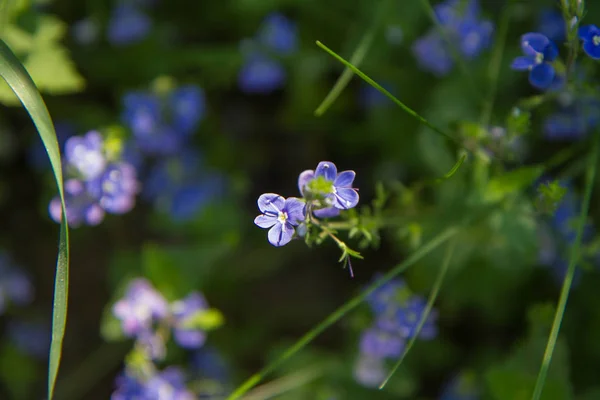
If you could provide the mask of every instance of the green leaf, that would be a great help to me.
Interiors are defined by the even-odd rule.
[[[488,183],[484,193],[484,201],[491,203],[499,201],[510,195],[515,193],[533,184],[536,179],[540,177],[544,169],[540,166],[533,166],[531,167],[523,167],[506,173],[497,177],[492,178]]]
[[[63,179],[60,154],[55,131],[50,116],[43,100],[34,83],[23,66],[5,43],[0,40],[0,74],[18,97],[27,110],[35,125],[48,154],[60,197],[63,219],[60,228],[60,234],[55,281],[52,330],[52,337],[49,361],[48,386],[48,399],[52,399],[60,362],[67,315],[69,254],[68,226],[64,198]]]
[[[213,330],[221,326],[224,322],[224,318],[221,312],[216,309],[212,308],[205,310],[199,311],[184,320],[182,324],[184,328],[189,329],[199,329],[207,331],[209,330]]]

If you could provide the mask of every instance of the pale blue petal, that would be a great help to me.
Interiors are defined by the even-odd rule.
[[[579,38],[585,41],[593,41],[593,37],[597,35],[600,35],[600,30],[597,26],[593,25],[584,25],[586,26],[581,26],[578,30],[578,34]]]
[[[340,210],[334,207],[327,207],[329,208],[325,208],[313,211],[314,216],[318,218],[331,218],[339,216],[340,212]]]
[[[336,165],[332,163],[327,161],[323,161],[318,164],[318,165],[315,171],[315,176],[323,176],[326,180],[330,181],[334,181],[336,178],[337,174],[337,170]]]
[[[523,52],[527,55],[535,55],[535,53],[543,53],[546,47],[551,41],[544,35],[540,33],[528,33],[521,36],[521,44]]]
[[[533,57],[525,56],[521,56],[514,59],[511,65],[511,68],[515,70],[523,71],[524,70],[528,70],[535,65],[536,65],[535,59]]]
[[[600,46],[595,45],[593,41],[585,41],[583,45],[583,50],[584,48],[585,53],[593,59],[600,59]]]
[[[356,206],[359,200],[359,196],[357,192],[353,189],[347,188],[341,188],[336,190],[336,203],[333,205],[337,208],[344,209],[348,209],[352,208]]]
[[[344,171],[340,173],[337,177],[334,182],[334,186],[339,188],[346,187],[351,187],[356,175],[357,174],[353,171],[348,170],[350,171]]]
[[[278,220],[276,216],[266,215],[260,215],[255,218],[254,223],[258,226],[262,228],[269,228],[273,226]]]
[[[302,195],[304,194],[304,188],[308,183],[310,181],[315,178],[314,177],[315,173],[314,170],[305,170],[299,175],[298,182],[298,186],[299,190]]]
[[[273,212],[277,213],[283,208],[285,203],[285,199],[281,196],[277,194],[273,193],[265,193],[260,196],[258,200],[258,207],[261,212],[265,213],[269,212]]]
[[[287,212],[288,218],[288,222],[292,224],[292,225],[296,225],[301,222],[305,219],[305,203],[299,199],[294,197],[286,199],[284,207],[284,211]]]
[[[282,246],[290,242],[294,234],[294,230],[291,224],[282,224],[278,223],[271,228],[268,233],[268,240],[272,245],[277,247]]]

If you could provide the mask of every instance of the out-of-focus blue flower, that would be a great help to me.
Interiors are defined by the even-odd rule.
[[[434,6],[434,13],[441,26],[442,32],[436,29],[432,29],[425,35],[415,41],[412,48],[420,67],[438,76],[446,75],[453,67],[454,63],[449,45],[455,46],[459,53],[467,59],[474,59],[485,49],[490,46],[494,28],[490,21],[479,19],[480,8],[478,0],[470,0],[465,3],[458,0],[448,0]]]
[[[275,12],[266,16],[261,25],[258,31],[257,40],[260,45],[269,51],[277,54],[284,55],[294,54],[298,47],[298,34],[296,24],[280,13]]]
[[[593,25],[588,25],[579,27],[578,34],[579,38],[583,41],[583,48],[586,54],[593,59],[597,60],[600,59],[600,30],[597,26]]]
[[[3,314],[9,304],[13,303],[21,306],[29,304],[33,299],[34,291],[33,286],[28,276],[14,264],[8,254],[0,250],[0,314]]]
[[[115,303],[113,310],[114,315],[121,321],[123,331],[126,336],[133,337],[146,333],[151,330],[154,322],[159,321],[166,317],[169,311],[167,302],[164,298],[146,279],[138,278],[129,283],[124,297]]]
[[[95,198],[103,209],[110,213],[117,214],[122,214],[131,210],[135,203],[135,197],[138,191],[138,186],[136,170],[133,166],[124,162],[110,165],[100,177],[88,182],[87,189],[91,195]]]
[[[478,400],[480,397],[480,392],[475,375],[472,373],[461,373],[447,382],[443,389],[439,399],[442,400]]]
[[[142,330],[136,337],[136,343],[138,348],[142,349],[145,356],[152,360],[163,360],[166,355],[166,345],[165,338],[157,332],[150,330]]]
[[[199,292],[193,292],[183,299],[172,303],[171,308],[174,321],[173,326],[174,339],[182,348],[195,349],[201,347],[204,343],[206,338],[206,334],[203,330],[199,329],[192,325],[189,325],[198,314],[208,309],[208,305],[204,297]]]
[[[116,386],[116,390],[111,394],[111,400],[140,400],[145,399],[144,394],[145,388],[143,384],[137,379],[133,377],[126,372],[124,372],[117,377],[115,382]]]
[[[396,358],[401,355],[405,347],[405,340],[402,336],[383,330],[375,328],[370,328],[362,333],[359,346],[361,354],[371,357],[382,358]]]
[[[269,229],[268,236],[268,241],[275,246],[283,246],[291,241],[295,232],[295,227],[305,219],[305,203],[299,199],[292,197],[285,199],[280,195],[272,193],[265,193],[258,198],[258,207],[262,214],[255,218],[254,223],[261,228]]]
[[[230,371],[227,364],[219,352],[215,348],[205,345],[192,353],[191,365],[192,369],[198,376],[202,380],[209,380],[220,383],[224,386],[230,379]]]
[[[548,89],[554,81],[555,75],[555,70],[551,62],[557,58],[558,54],[558,50],[553,42],[545,36],[539,33],[528,33],[521,36],[521,46],[524,56],[520,56],[514,59],[510,68],[521,71],[529,71],[529,81],[531,85],[539,89]]]
[[[94,179],[104,172],[107,162],[104,153],[104,141],[101,134],[96,131],[91,131],[82,136],[74,136],[68,139],[65,144],[65,160],[67,164],[75,168],[84,180]]]
[[[64,182],[65,202],[68,222],[70,227],[76,228],[83,224],[93,226],[97,225],[104,219],[105,211],[97,202],[95,198],[87,191],[85,183],[77,179],[69,179]],[[58,223],[62,221],[62,212],[60,198],[57,196],[50,201],[49,208],[49,213],[52,219]]]
[[[145,38],[152,28],[152,21],[149,16],[133,4],[125,3],[120,3],[112,11],[107,29],[107,36],[108,40],[111,44],[119,46],[132,44],[140,41]]]
[[[373,312],[377,315],[385,313],[391,308],[393,309],[397,308],[396,304],[408,296],[410,296],[410,292],[408,290],[404,281],[399,279],[394,279],[387,282],[375,290],[367,297],[367,301]],[[374,279],[378,279],[383,275],[377,274]]]
[[[287,78],[286,70],[282,64],[266,55],[258,53],[255,53],[248,56],[238,75],[238,83],[242,91],[249,94],[265,93],[269,93],[283,86]]]
[[[187,390],[185,383],[185,377],[183,371],[176,367],[168,367],[160,373],[153,376],[145,383],[144,395],[143,399],[148,400],[195,400],[195,396],[191,392]]]
[[[410,338],[415,335],[419,322],[426,307],[426,300],[422,297],[417,295],[413,295],[404,301],[397,302],[394,309],[394,304],[390,305],[392,308],[379,316],[375,323],[379,328],[390,332],[394,332],[403,337]],[[434,338],[437,334],[437,327],[436,323],[437,315],[437,310],[431,310],[424,323],[419,335],[419,339],[429,340]]]
[[[171,120],[175,130],[187,135],[194,133],[205,115],[206,103],[204,92],[200,87],[192,85],[188,85],[177,88],[170,93],[169,102],[171,113]]]
[[[50,345],[50,330],[47,325],[38,322],[21,320],[11,320],[8,324],[8,334],[11,340],[22,352],[38,358],[44,358],[48,356]]]
[[[281,14],[273,13],[266,16],[259,29],[255,40],[246,39],[242,42],[245,61],[238,75],[238,83],[242,91],[249,94],[264,93],[269,93],[283,86],[287,78],[285,67],[273,56],[288,56],[298,50],[298,34],[296,24],[291,21]],[[249,47],[249,50],[244,50]]]
[[[361,354],[357,359],[354,368],[354,376],[357,382],[366,387],[377,387],[382,383],[386,376],[386,371],[384,363],[384,359],[377,357],[372,357]]]
[[[558,10],[554,9],[545,9],[539,14],[538,27],[538,32],[546,36],[551,40],[555,42],[563,42],[566,38],[566,32],[565,23],[562,14]]]

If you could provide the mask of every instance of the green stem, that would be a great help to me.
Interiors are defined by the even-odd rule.
[[[585,192],[582,204],[578,223],[576,239],[570,254],[567,272],[562,287],[553,324],[544,354],[542,364],[536,382],[532,397],[532,400],[539,400],[541,396],[551,362],[553,353],[555,347],[565,310],[576,267],[580,257],[581,245],[583,233],[586,221],[594,183],[597,165],[600,140],[600,132],[597,132],[594,138],[593,149],[589,159]]]
[[[407,344],[402,355],[393,367],[388,375],[378,388],[382,390],[397,370],[414,344],[420,333],[431,311],[447,272],[454,250],[456,244],[456,240],[452,240],[448,245],[446,253],[444,257],[443,263],[436,278],[432,291],[430,295],[425,309],[422,314],[419,322],[413,335]]]
[[[451,141],[459,147],[463,147],[459,141],[450,134],[432,124],[423,117],[407,106],[380,85],[374,81],[353,65],[319,41],[316,41],[316,45],[325,51],[334,58],[344,65],[361,78],[383,94],[391,100],[403,110],[407,113],[432,130]]]
[[[244,400],[266,400],[281,395],[286,392],[302,386],[321,377],[324,373],[326,369],[322,366],[312,366],[303,370],[302,370],[263,385],[256,388],[247,394],[244,398]]]
[[[459,233],[459,227],[450,227],[434,238],[410,256],[402,263],[396,266],[382,277],[373,283],[365,290],[347,302],[336,310],[315,327],[303,336],[280,356],[257,373],[253,375],[239,386],[227,399],[232,400],[238,399],[253,387],[263,380],[265,376],[271,373],[281,364],[294,355],[321,333],[338,321],[349,312],[358,306],[373,292],[381,286],[401,273],[441,245]]]
[[[491,60],[489,68],[490,88],[487,98],[483,105],[481,123],[484,127],[489,124],[493,108],[498,85],[498,81],[506,40],[510,19],[510,15],[512,10],[513,0],[509,0],[507,5],[503,10],[499,26],[498,41]]]

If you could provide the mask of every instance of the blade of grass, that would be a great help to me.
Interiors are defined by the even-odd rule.
[[[317,46],[325,51],[365,81],[383,94],[391,100],[403,110],[423,124],[442,136],[449,140],[454,144],[462,148],[462,144],[450,134],[437,127],[403,103],[380,85],[374,81],[353,65],[319,41],[316,41]]]
[[[0,39],[0,74],[17,96],[29,114],[47,151],[60,197],[63,217],[60,227],[60,232],[55,281],[52,328],[52,336],[49,360],[48,385],[48,400],[52,399],[62,351],[62,345],[66,324],[68,292],[69,243],[68,236],[68,225],[66,216],[63,185],[63,181],[60,152],[55,132],[51,118],[43,100],[33,81],[23,66],[7,45]]]
[[[326,369],[322,366],[312,366],[307,368],[263,385],[256,388],[244,396],[244,400],[267,400],[278,396],[307,384],[321,377],[324,373]]]
[[[442,264],[435,281],[427,303],[419,321],[413,336],[411,338],[407,344],[401,356],[392,368],[385,380],[380,384],[379,389],[383,389],[388,382],[397,370],[414,344],[420,333],[431,311],[447,272],[454,250],[456,242],[454,239],[448,245]]]
[[[362,62],[373,42],[375,36],[379,30],[381,20],[385,12],[388,1],[386,0],[382,0],[379,5],[375,18],[371,26],[363,36],[350,58],[350,63],[358,67]],[[347,66],[330,91],[322,102],[314,112],[315,116],[322,116],[336,100],[351,80],[354,72]]]
[[[363,302],[371,293],[384,284],[407,269],[418,261],[454,236],[460,231],[459,227],[450,227],[435,237],[430,241],[421,247],[403,262],[395,267],[378,280],[373,283],[358,295],[348,301],[323,320],[323,321],[303,336],[280,356],[261,370],[242,383],[227,399],[232,400],[238,399],[254,386],[261,382],[264,377],[275,370],[282,363],[294,355],[321,333],[338,321],[345,315]]]
[[[539,400],[541,396],[547,376],[564,314],[577,264],[580,258],[582,238],[587,217],[594,184],[598,160],[598,155],[600,144],[600,132],[596,132],[592,151],[589,158],[585,191],[578,222],[576,238],[570,254],[567,272],[562,287],[552,327],[544,354],[543,359],[533,392],[532,400]]]

